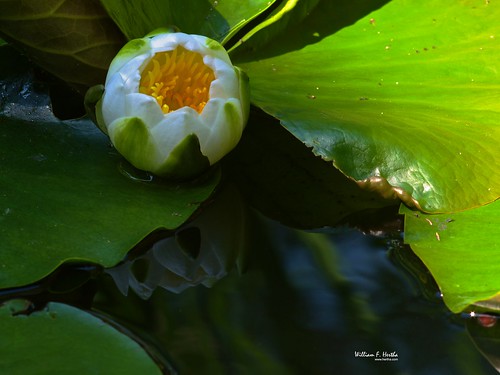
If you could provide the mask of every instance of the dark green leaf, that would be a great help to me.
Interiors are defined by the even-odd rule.
[[[124,43],[123,36],[97,1],[64,0],[51,0],[47,1],[29,0],[16,1],[4,0],[0,2],[0,34],[19,48],[44,69],[76,88],[83,94],[88,87],[104,82],[109,63]]]
[[[100,374],[115,375],[159,374],[163,373],[138,343],[93,315],[67,305],[51,302],[44,310],[28,315],[18,315],[26,306],[24,301],[11,301],[0,308],[0,329],[2,333],[0,340],[0,368],[3,374],[18,375],[72,374],[77,375]]]
[[[238,40],[233,48],[237,50],[237,55],[250,55],[254,54],[259,50],[264,48],[266,44],[278,35],[286,31],[287,28],[290,29],[297,27],[301,22],[311,11],[318,3],[321,0],[286,0],[281,2],[277,8],[264,20],[239,40]]]
[[[29,123],[0,118],[0,238],[2,245],[0,288],[17,286],[33,282],[43,277],[64,261],[84,261],[97,263],[109,267],[120,261],[126,253],[152,231],[159,229],[174,229],[186,221],[198,207],[212,192],[218,180],[218,174],[208,174],[195,183],[174,184],[155,179],[146,173],[135,170],[110,146],[107,138],[89,121],[41,123]]]
[[[242,27],[269,7],[275,1],[261,0],[248,0],[244,1],[232,0],[185,0],[181,1],[165,0],[140,1],[100,0],[115,22],[129,39],[140,38],[158,28],[174,26],[186,33],[203,35],[224,43]]]

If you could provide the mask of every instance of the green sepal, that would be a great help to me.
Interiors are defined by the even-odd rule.
[[[150,37],[150,38],[161,34],[172,33],[176,33],[181,32],[180,30],[177,26],[171,25],[167,27],[158,28],[145,35],[145,37]]]
[[[87,91],[84,98],[84,104],[85,110],[88,116],[99,129],[105,134],[107,134],[107,131],[103,121],[102,120],[102,115],[100,102],[104,91],[104,85],[101,84],[90,87]]]
[[[224,130],[226,134],[226,141],[234,146],[239,142],[244,127],[246,123],[245,111],[248,111],[241,106],[235,103],[236,101],[229,101],[225,103],[223,109],[225,117],[225,123],[226,129]],[[230,151],[231,148],[227,148],[226,153]]]
[[[140,118],[136,117],[125,117],[118,120],[109,127],[110,137],[112,142],[121,155],[125,157],[132,165],[139,169],[151,172],[156,174],[157,154],[156,147],[148,128]]]
[[[210,166],[209,159],[201,153],[199,138],[194,134],[190,134],[174,148],[165,162],[160,167],[156,173],[161,176],[176,180],[187,180],[198,176],[207,170]]]
[[[249,116],[250,106],[250,89],[249,78],[247,74],[242,70],[238,67],[235,66],[234,69],[238,78],[239,83],[240,97],[241,109],[242,107],[243,124],[246,124]]]
[[[163,162],[159,161],[161,157],[157,146],[148,128],[140,118],[134,117],[128,117],[117,120],[117,123],[110,127],[110,137],[117,150],[136,168],[147,171],[159,176],[174,180],[187,180],[196,177],[206,170],[210,167],[209,159],[201,153],[199,139],[194,133],[187,136],[177,145]]]

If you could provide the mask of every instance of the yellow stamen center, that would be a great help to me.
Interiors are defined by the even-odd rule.
[[[188,105],[200,114],[209,99],[209,91],[211,82],[215,79],[215,77],[212,69],[204,64],[202,55],[196,52],[190,51],[180,46],[175,49],[176,50],[156,53],[141,74],[140,89],[140,93],[146,94],[155,98],[164,113],[168,113]]]

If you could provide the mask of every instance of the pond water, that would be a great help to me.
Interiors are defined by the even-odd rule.
[[[167,354],[168,364],[181,373],[192,374],[424,374],[492,374],[496,372],[477,350],[465,331],[463,318],[451,316],[436,294],[423,291],[419,282],[405,271],[394,253],[411,251],[406,247],[394,247],[395,241],[363,234],[348,228],[325,233],[312,233],[296,231],[273,222],[264,221],[270,238],[255,241],[249,250],[247,264],[243,271],[229,270],[227,275],[209,288],[201,285],[186,289],[177,294],[159,287],[148,300],[141,300],[132,291],[127,298],[118,292],[109,277],[101,280],[93,307],[114,317],[140,335],[151,338],[150,343],[159,353]]]
[[[366,233],[347,227],[305,231],[287,227],[249,210],[239,218],[235,213],[239,205],[233,204],[229,215],[208,209],[174,236],[158,242],[146,253],[137,253],[113,269],[104,271],[80,266],[66,269],[46,285],[52,292],[43,298],[61,300],[93,311],[137,339],[162,366],[165,373],[180,374],[495,374],[495,370],[476,348],[466,329],[471,319],[450,314],[444,305],[431,277],[409,248],[402,244],[400,231]],[[83,275],[81,286],[74,288],[78,275]]]

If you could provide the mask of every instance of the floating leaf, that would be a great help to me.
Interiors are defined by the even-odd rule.
[[[125,41],[123,36],[98,2],[92,1],[66,0],[53,0],[41,2],[37,0],[24,0],[22,1],[0,1],[0,34],[19,48],[42,68],[71,85],[83,94],[88,87],[104,82],[108,66],[112,59]]]
[[[263,21],[256,26],[239,40],[235,44],[232,48],[238,48],[238,54],[247,53],[253,53],[262,48],[274,37],[284,31],[288,27],[299,24],[310,12],[318,3],[321,0],[304,0],[300,1],[294,0],[286,0],[281,2],[277,8]]]
[[[130,375],[143,374],[159,374],[163,373],[138,343],[95,316],[73,307],[57,303],[49,303],[44,310],[35,312],[28,316],[21,314],[23,309],[23,301],[10,301],[0,309],[0,327],[2,334],[0,340],[0,368],[3,373],[12,375],[39,374],[79,374],[86,375],[92,373]]]
[[[251,81],[253,103],[280,120],[286,128],[324,159],[330,160],[345,174],[363,183],[382,178],[389,183],[381,190],[392,190],[407,202],[431,212],[451,212],[478,206],[495,200],[500,194],[500,126],[500,104],[497,97],[500,84],[500,45],[497,41],[500,4],[481,1],[438,1],[395,0],[366,16],[367,7],[374,9],[381,4],[360,0],[350,7],[351,1],[322,1],[302,24],[291,27],[261,50],[249,55],[233,53],[233,60],[247,71]],[[350,19],[359,21],[349,26]]]
[[[158,229],[174,229],[186,221],[204,200],[209,197],[218,181],[218,174],[209,174],[196,183],[174,184],[155,180],[149,175],[131,168],[117,152],[110,147],[108,139],[89,121],[38,123],[21,122],[0,117],[0,239],[2,246],[0,261],[0,288],[13,287],[33,282],[45,276],[65,261],[80,261],[93,262],[108,267],[117,264],[128,251],[149,234]]]
[[[405,214],[405,241],[426,265],[434,277],[441,290],[446,305],[454,312],[460,312],[468,306],[493,297],[500,292],[499,266],[500,262],[500,233],[498,229],[500,221],[500,200],[491,204],[478,208],[451,214],[430,215],[412,211],[402,205],[400,212]]]
[[[223,43],[233,35],[246,24],[264,11],[274,3],[274,1],[262,0],[249,0],[245,1],[233,0],[213,0],[200,2],[199,0],[168,1],[166,0],[140,1],[100,0],[115,22],[129,39],[140,38],[158,28],[174,26],[186,33],[204,35]]]

